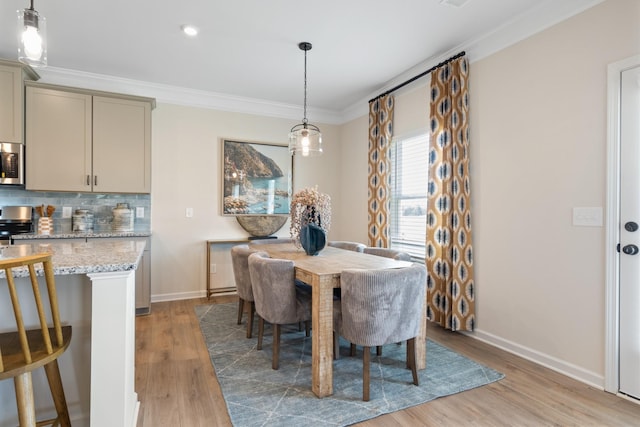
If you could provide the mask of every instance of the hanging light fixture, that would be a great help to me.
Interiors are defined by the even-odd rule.
[[[307,51],[311,50],[313,44],[306,42],[302,42],[297,45],[304,53],[304,117],[301,123],[294,126],[289,133],[289,150],[291,155],[298,153],[304,156],[312,156],[322,154],[322,136],[319,128],[312,124],[308,123],[307,116]]]
[[[33,0],[30,0],[30,7],[18,12],[18,57],[19,61],[34,67],[47,67],[47,62],[46,24],[46,18],[42,16],[34,9]]]

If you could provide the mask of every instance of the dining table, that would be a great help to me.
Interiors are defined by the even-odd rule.
[[[312,392],[319,397],[330,396],[333,392],[333,312],[334,288],[340,288],[340,278],[342,271],[349,269],[363,269],[367,270],[401,268],[410,266],[412,262],[404,261],[327,246],[316,255],[307,255],[303,249],[298,247],[293,243],[263,244],[256,243],[251,245],[253,249],[267,252],[271,258],[286,259],[294,262],[296,279],[309,284],[312,290]],[[422,309],[423,318],[420,334],[416,340],[416,361],[417,369],[426,369],[426,309]]]

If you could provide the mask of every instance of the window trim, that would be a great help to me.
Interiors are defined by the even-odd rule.
[[[399,221],[393,221],[399,215],[401,200],[408,200],[413,198],[418,199],[427,198],[428,175],[425,182],[424,197],[419,196],[415,196],[399,198],[395,197],[398,193],[395,186],[397,185],[396,172],[397,169],[396,164],[398,160],[394,154],[397,144],[407,140],[420,138],[421,139],[426,138],[427,142],[427,158],[425,158],[425,167],[428,163],[428,154],[430,146],[430,128],[424,127],[392,137],[389,156],[390,160],[390,213],[389,223],[390,231],[389,242],[391,248],[402,250],[406,250],[407,247],[413,247],[423,249],[415,252],[422,252],[426,254],[426,235],[422,245],[413,241],[399,240],[393,237],[398,235]],[[424,263],[424,257],[416,256],[414,251],[410,254],[413,261],[417,262]],[[426,226],[426,218],[425,220],[425,228]]]

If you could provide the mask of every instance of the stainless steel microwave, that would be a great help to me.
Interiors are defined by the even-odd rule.
[[[0,184],[8,184],[19,185],[24,184],[24,148],[23,144],[15,143],[0,143]]]

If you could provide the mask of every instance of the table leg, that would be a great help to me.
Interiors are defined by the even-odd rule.
[[[421,370],[426,368],[426,361],[427,357],[426,346],[427,322],[426,307],[426,297],[425,299],[425,304],[422,310],[422,318],[420,332],[419,336],[416,339],[415,345],[416,347],[416,369]]]
[[[333,290],[331,277],[322,277],[314,276],[312,282],[312,391],[319,397],[330,396],[333,392]]]

